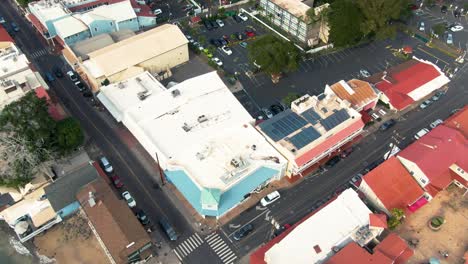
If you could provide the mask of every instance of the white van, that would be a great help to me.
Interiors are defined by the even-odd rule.
[[[414,135],[414,137],[416,140],[427,134],[430,131],[426,128],[424,128],[422,129]]]

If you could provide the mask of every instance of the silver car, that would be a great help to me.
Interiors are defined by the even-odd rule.
[[[432,102],[431,100],[428,100],[424,101],[422,104],[421,102],[420,108],[423,109],[427,108]]]

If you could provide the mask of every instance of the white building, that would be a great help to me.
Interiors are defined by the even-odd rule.
[[[102,87],[98,97],[116,119],[124,124],[163,169],[167,180],[173,184],[185,197],[200,215],[219,217],[240,203],[255,189],[281,177],[284,173],[286,161],[265,139],[252,125],[254,120],[232,94],[215,72],[208,73],[188,80],[166,89],[147,72],[145,72],[126,81]]]
[[[281,264],[288,263],[301,264],[322,263],[335,253],[332,249],[341,249],[350,242],[354,241],[362,247],[382,232],[384,228],[370,226],[370,220],[372,213],[360,199],[355,191],[351,189],[347,189],[334,200],[311,216],[296,226],[282,239],[268,249],[264,256],[264,261],[269,264]]]

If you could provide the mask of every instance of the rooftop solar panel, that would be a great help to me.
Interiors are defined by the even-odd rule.
[[[272,118],[261,123],[259,125],[263,132],[275,142],[280,140],[284,138],[295,131],[305,126],[307,123],[303,118],[295,113],[291,109],[287,109]]]
[[[290,138],[289,139],[289,140],[294,146],[298,150],[304,147],[315,140],[321,136],[321,134],[317,131],[316,131],[314,127],[307,127],[302,130],[302,131]]]
[[[332,129],[340,124],[346,120],[350,118],[350,117],[346,109],[340,109],[340,110],[332,114],[328,117],[320,121],[324,128],[328,131]]]
[[[312,109],[308,109],[301,114],[307,121],[313,125],[317,124],[321,119],[321,117]]]

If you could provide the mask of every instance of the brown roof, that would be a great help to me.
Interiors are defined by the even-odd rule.
[[[344,84],[344,81],[339,82],[332,85],[331,84],[331,88],[336,95],[342,99],[350,102],[353,107],[358,108],[363,107],[371,101],[376,99],[377,95],[368,82],[363,81],[355,79],[347,81],[348,86],[355,92],[351,94],[348,91],[342,84]]]
[[[114,259],[118,263],[128,263],[128,256],[148,243],[152,241],[137,219],[124,201],[117,198],[108,184],[99,179],[83,187],[84,188],[78,192],[77,197],[88,218],[93,225],[103,242]],[[89,191],[94,194],[96,204],[91,208],[89,204]],[[134,244],[128,248],[126,246],[134,242]]]

